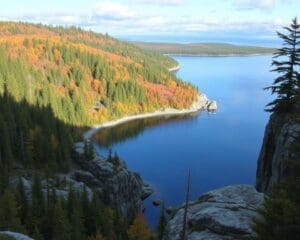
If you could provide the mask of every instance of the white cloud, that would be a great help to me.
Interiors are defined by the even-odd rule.
[[[205,16],[179,15],[175,16],[169,15],[161,15],[154,12],[144,11],[138,12],[133,6],[123,3],[115,3],[108,1],[101,1],[88,11],[79,14],[61,13],[52,14],[51,12],[45,13],[36,13],[28,14],[22,17],[10,17],[10,19],[58,25],[76,25],[84,28],[112,34],[124,35],[131,34],[181,34],[213,32],[219,33],[238,32],[248,34],[263,35],[273,33],[287,23],[280,19],[264,21],[260,20],[246,20],[230,18],[223,18],[209,14]],[[263,6],[265,7],[269,5],[265,2]],[[138,0],[141,1],[148,1],[146,0]],[[173,2],[178,0],[172,0]]]
[[[138,14],[129,8],[128,6],[118,3],[108,2],[110,1],[104,1],[106,2],[101,2],[97,3],[93,9],[93,15],[102,18],[121,19],[126,19],[135,17]]]
[[[149,4],[166,5],[180,5],[184,3],[184,0],[130,0],[130,2],[140,3],[145,4]]]
[[[238,8],[239,9],[256,9],[269,10],[273,9],[273,8],[275,4],[275,0],[234,0],[233,2],[234,6]]]

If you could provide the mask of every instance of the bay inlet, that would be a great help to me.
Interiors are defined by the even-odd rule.
[[[262,89],[270,84],[274,76],[269,70],[272,56],[224,57],[192,57],[174,56],[180,65],[180,69],[176,73],[178,77],[195,85],[211,99],[218,100],[218,112],[212,115],[205,112],[195,113],[182,116],[167,116],[145,119],[138,119],[113,127],[101,130],[95,136],[96,148],[102,155],[110,149],[117,152],[120,157],[126,161],[129,169],[140,173],[142,177],[154,187],[155,193],[146,202],[146,214],[150,225],[155,226],[160,209],[152,206],[152,199],[159,199],[165,202],[166,207],[179,206],[184,200],[184,190],[187,170],[191,168],[191,198],[196,199],[201,193],[230,184],[254,184],[255,180],[256,163],[260,148],[265,125],[268,118],[268,113],[264,112],[264,107],[270,100],[270,95]]]

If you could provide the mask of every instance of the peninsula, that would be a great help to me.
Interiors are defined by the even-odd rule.
[[[158,110],[154,112],[144,113],[133,115],[131,115],[125,116],[119,119],[106,122],[102,124],[96,125],[95,125],[83,134],[83,139],[88,140],[97,132],[102,129],[112,127],[131,121],[139,119],[150,118],[154,117],[167,116],[181,115],[194,113],[203,110],[207,110],[210,112],[216,111],[217,109],[217,105],[216,101],[209,100],[205,94],[199,94],[197,100],[188,108],[183,109],[167,108],[162,110]]]

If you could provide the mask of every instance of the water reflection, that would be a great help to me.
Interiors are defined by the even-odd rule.
[[[116,126],[103,129],[93,136],[93,141],[98,144],[103,148],[109,149],[113,145],[117,143],[121,143],[126,141],[126,140],[135,138],[141,135],[147,129],[154,128],[159,125],[176,123],[184,121],[191,121],[197,116],[202,113],[194,113],[182,115],[170,115],[141,119],[133,120]]]

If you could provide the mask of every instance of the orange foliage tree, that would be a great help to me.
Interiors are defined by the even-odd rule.
[[[152,234],[150,229],[146,222],[144,215],[141,213],[135,217],[135,218],[132,224],[129,228],[128,233],[129,240],[151,240],[152,238]]]

